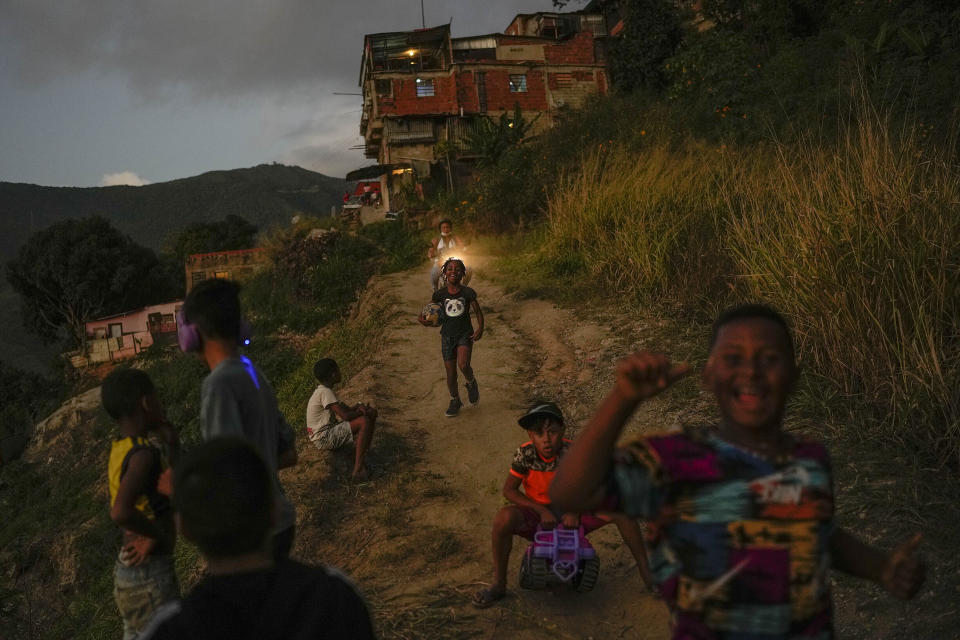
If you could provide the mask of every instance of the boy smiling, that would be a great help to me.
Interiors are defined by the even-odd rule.
[[[702,381],[716,398],[720,418],[717,426],[646,437],[615,451],[616,439],[639,403],[658,394],[691,371],[685,363],[672,363],[665,354],[635,353],[619,364],[615,386],[565,457],[549,492],[555,503],[567,510],[589,508],[606,494],[615,497],[624,513],[655,520],[648,537],[653,573],[672,611],[672,638],[832,638],[832,607],[829,586],[830,566],[877,583],[899,598],[911,598],[923,582],[923,566],[914,553],[919,535],[888,553],[872,548],[835,524],[831,466],[826,448],[818,442],[782,431],[783,412],[798,375],[791,335],[783,317],[765,306],[746,305],[726,311],[715,322]]]
[[[538,527],[551,530],[559,524],[572,529],[582,526],[586,534],[612,522],[616,524],[623,539],[637,563],[641,579],[651,589],[651,580],[641,530],[637,522],[621,513],[598,511],[579,512],[557,510],[550,502],[548,491],[558,464],[571,442],[564,438],[565,427],[563,415],[559,407],[551,402],[535,402],[517,422],[531,438],[517,449],[502,490],[503,496],[512,503],[500,509],[494,519],[492,531],[492,547],[494,578],[492,585],[475,593],[471,604],[478,608],[487,608],[506,595],[506,575],[514,534],[532,541]]]

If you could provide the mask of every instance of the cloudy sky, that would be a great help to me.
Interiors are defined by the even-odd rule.
[[[0,0],[0,180],[59,186],[89,186],[161,182],[217,169],[229,169],[276,161],[338,176],[371,162],[350,147],[359,143],[360,98],[333,92],[357,93],[363,34],[420,28],[420,0],[165,0],[132,3],[127,0]],[[502,31],[517,12],[552,11],[552,0],[423,0],[428,27],[451,21],[454,36]]]

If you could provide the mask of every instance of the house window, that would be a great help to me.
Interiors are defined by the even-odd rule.
[[[230,272],[228,271],[216,271],[214,274],[214,278],[219,279],[229,279],[230,277]]]
[[[435,95],[434,80],[432,79],[416,78],[416,87],[417,97],[430,97]]]
[[[483,112],[487,111],[487,95],[485,81],[485,72],[477,71],[475,77],[476,86],[477,90],[479,111]]]
[[[510,92],[527,92],[526,74],[509,74],[509,88]]]
[[[204,273],[201,271],[196,271],[191,273],[191,286],[194,286],[200,282],[204,280]]]
[[[392,79],[375,79],[375,90],[377,95],[383,97],[392,97]]]
[[[573,84],[573,73],[557,73],[553,75],[557,88],[570,88]]]

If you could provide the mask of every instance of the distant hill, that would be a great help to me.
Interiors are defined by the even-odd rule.
[[[61,220],[99,214],[140,244],[157,250],[168,235],[196,222],[220,221],[230,214],[240,215],[264,230],[278,224],[285,224],[296,214],[328,216],[332,205],[339,205],[349,182],[297,167],[273,164],[241,169],[209,172],[193,177],[138,187],[125,186],[82,188],[50,187],[19,183],[0,182],[0,320],[6,329],[0,336],[0,359],[14,366],[44,373],[58,350],[56,345],[45,345],[22,328],[19,298],[7,284],[4,267],[31,234]]]
[[[110,220],[115,226],[138,242],[156,250],[168,235],[192,223],[221,220],[229,214],[240,215],[264,230],[278,223],[286,223],[297,213],[320,216],[329,215],[332,206],[340,203],[349,182],[297,167],[273,164],[249,168],[209,172],[193,177],[139,187],[123,186],[83,188],[42,186],[20,183],[0,182],[0,261],[10,260],[30,234],[61,220],[98,214]]]

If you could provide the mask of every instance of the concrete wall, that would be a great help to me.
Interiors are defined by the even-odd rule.
[[[159,328],[161,335],[175,339],[176,333],[175,315],[183,301],[174,302],[151,306],[115,316],[90,321],[85,324],[85,330],[87,337],[87,357],[89,362],[105,362],[132,357],[154,344],[154,335],[149,331],[148,319],[151,314],[158,313],[167,317]]]

